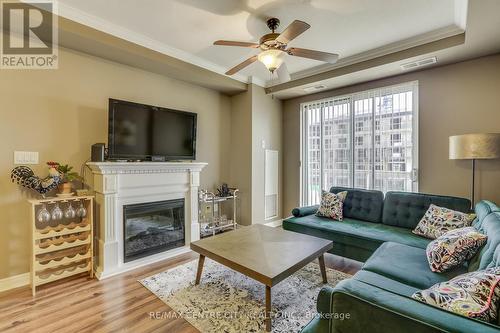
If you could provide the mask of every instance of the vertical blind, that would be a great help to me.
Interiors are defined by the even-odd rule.
[[[417,101],[418,87],[417,81],[403,84],[301,104],[301,203],[306,205],[319,204],[322,189],[326,191],[333,186],[341,186],[380,190],[385,192],[390,190],[407,191],[416,191],[418,185],[416,177],[418,164],[418,128],[417,130],[418,118]]]

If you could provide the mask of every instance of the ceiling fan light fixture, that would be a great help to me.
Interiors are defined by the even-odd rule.
[[[285,54],[292,56],[331,63],[335,63],[338,59],[340,55],[331,53],[294,47],[286,48],[290,42],[310,28],[309,24],[299,20],[295,20],[281,33],[275,32],[279,24],[279,19],[275,18],[270,18],[267,23],[272,32],[264,35],[260,39],[258,43],[223,40],[216,40],[213,45],[234,46],[253,48],[260,48],[262,52],[247,59],[227,71],[225,75],[232,75],[240,71],[258,60],[263,63],[272,74],[279,69],[278,74],[279,79],[287,81],[291,79],[284,63],[284,58]]]
[[[268,70],[272,73],[281,66],[284,60],[284,58],[285,52],[281,50],[277,49],[270,49],[260,53],[258,56],[258,60],[264,64]]]

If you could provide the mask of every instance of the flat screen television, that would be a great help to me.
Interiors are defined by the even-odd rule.
[[[147,161],[178,160],[196,160],[196,144],[197,114],[181,111],[113,99],[109,99],[108,154],[108,160],[143,160]]]

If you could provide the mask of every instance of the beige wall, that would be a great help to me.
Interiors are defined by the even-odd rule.
[[[229,98],[215,91],[100,59],[62,49],[59,55],[59,70],[0,70],[0,150],[2,158],[0,162],[0,228],[0,279],[29,271],[30,245],[28,211],[26,200],[29,194],[10,182],[10,172],[13,167],[13,150],[36,151],[40,152],[40,164],[34,167],[37,174],[45,176],[47,172],[44,162],[54,160],[74,165],[77,170],[89,156],[91,143],[107,142],[107,104],[110,97],[179,109],[198,113],[198,129],[197,160],[208,162],[208,167],[202,172],[201,181],[203,187],[211,187],[223,181],[229,182],[229,166],[227,160],[230,153],[231,129],[231,102]]]
[[[285,101],[283,115],[284,173],[283,202],[284,216],[289,215],[291,209],[299,204],[300,134],[299,104],[303,102],[415,80],[419,81],[419,188],[421,192],[470,197],[471,161],[448,160],[448,137],[451,135],[480,132],[500,132],[500,54],[490,56],[446,66],[430,69],[325,92]],[[488,199],[500,204],[500,160],[477,161],[476,199]]]
[[[270,222],[265,220],[265,149],[276,150],[279,152],[279,178],[280,187],[278,201],[279,201],[277,219],[281,219],[281,185],[282,167],[281,163],[282,157],[282,137],[281,133],[282,123],[282,102],[277,99],[273,99],[271,95],[266,95],[264,89],[256,85],[252,85],[252,165],[252,219],[253,223],[265,223]],[[264,140],[265,148],[262,145]]]
[[[249,226],[252,222],[252,204],[251,200],[252,176],[251,172],[252,158],[252,153],[251,149],[252,143],[252,92],[250,88],[248,91],[231,97],[231,154],[228,160],[230,164],[230,185],[236,187],[240,190],[240,199],[238,202],[240,209],[238,215],[240,219],[239,223]]]
[[[279,150],[280,156],[280,185],[282,172],[281,166],[282,138],[281,132],[282,122],[282,102],[265,93],[264,88],[251,84],[246,92],[231,97],[231,110],[232,114],[231,121],[231,183],[240,189],[240,222],[245,225],[257,223],[266,223],[264,213],[264,197],[265,149]],[[276,219],[281,219],[281,191],[280,189],[279,204],[279,213]],[[263,139],[265,143],[265,148],[261,148]]]

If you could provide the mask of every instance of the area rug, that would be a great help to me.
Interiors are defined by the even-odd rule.
[[[174,310],[176,316],[182,317],[203,333],[222,333],[265,332],[264,316],[265,308],[265,286],[249,278],[207,258],[204,267],[200,285],[195,286],[194,282],[197,265],[197,259],[169,270],[138,281]],[[299,332],[316,314],[316,302],[319,291],[324,286],[322,282],[319,265],[315,263],[311,263],[272,288],[272,331],[276,333],[284,333]],[[341,272],[327,268],[328,285],[332,286],[351,276]],[[161,319],[167,315],[172,318],[171,314],[157,314]]]

